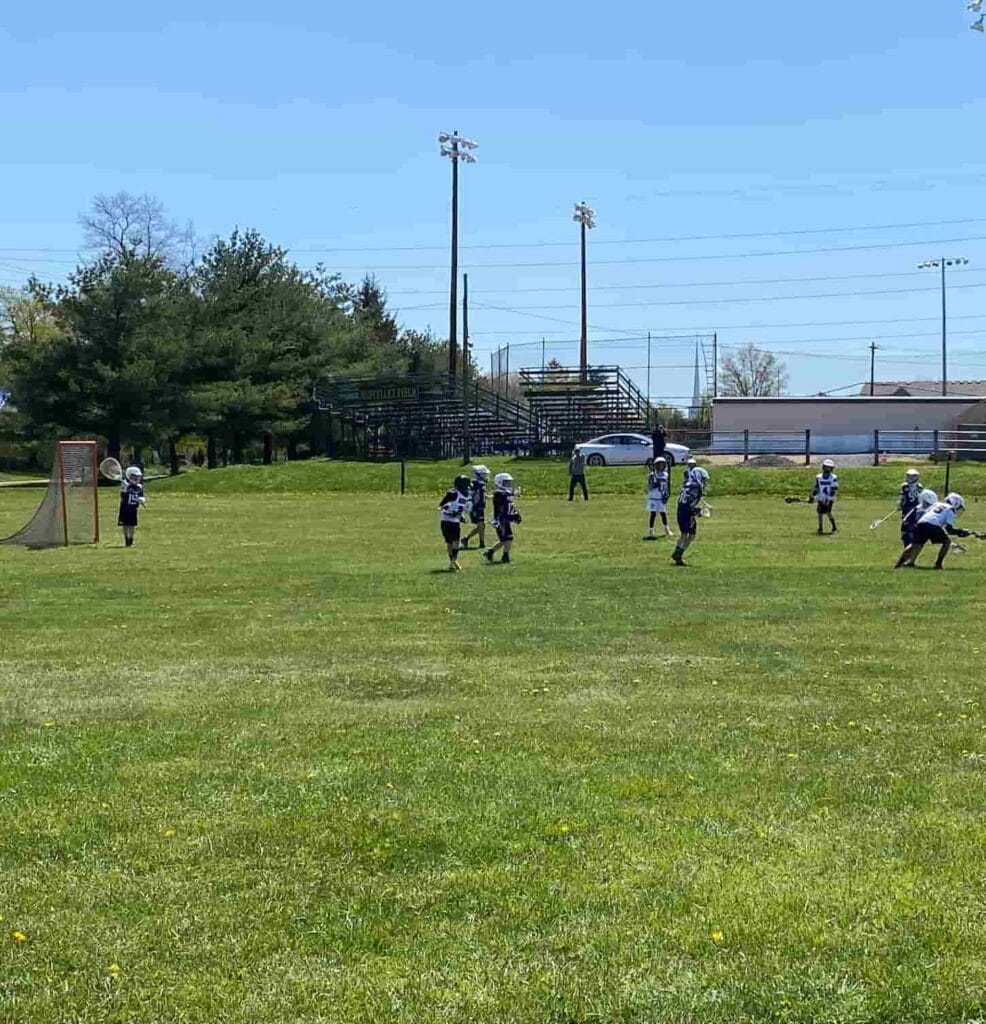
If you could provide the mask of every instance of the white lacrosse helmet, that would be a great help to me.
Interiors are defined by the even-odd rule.
[[[512,475],[508,473],[503,472],[497,474],[494,478],[494,484],[496,489],[500,491],[508,494],[512,493],[514,483]]]
[[[965,508],[965,503],[963,497],[957,493],[953,492],[948,494],[945,500],[948,505],[957,513],[963,511]]]
[[[128,467],[125,472],[125,477],[128,482],[139,483],[143,480],[143,473],[139,466],[132,465]]]
[[[708,471],[702,467],[694,467],[690,472],[693,477],[700,481],[704,487],[710,479]]]
[[[823,469],[834,469],[835,465],[834,461],[830,459],[824,459],[821,465]]]
[[[485,482],[489,479],[490,472],[487,466],[480,464],[473,466],[473,473],[474,477]]]
[[[694,456],[690,456],[686,461],[686,465],[694,467],[698,464]]]
[[[660,465],[667,467],[667,460],[664,456],[660,456],[660,455],[653,459],[653,466],[656,467]]]
[[[919,502],[924,507],[929,507],[937,503],[937,494],[931,489],[924,489],[919,495]]]
[[[908,480],[915,480],[919,478],[920,474],[918,470],[913,468],[907,470],[905,475]]]

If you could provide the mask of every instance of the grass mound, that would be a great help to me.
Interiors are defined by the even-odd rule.
[[[154,492],[214,495],[295,493],[300,494],[398,494],[400,485],[400,464],[315,460],[266,466],[238,466],[225,469],[188,471],[175,478],[151,482],[149,486]],[[752,469],[742,466],[709,466],[712,477],[711,495],[807,495],[818,467]],[[538,496],[567,495],[569,477],[566,460],[514,459],[491,457],[482,460],[492,472],[509,471],[527,494]],[[895,499],[903,476],[904,466],[894,465],[875,467],[854,467],[837,470],[845,496]],[[440,495],[459,472],[471,472],[458,459],[441,462],[407,462],[406,467],[406,489],[412,495]],[[591,495],[644,495],[647,471],[642,467],[588,467],[587,478]],[[961,490],[966,497],[986,496],[986,466],[965,462],[951,467],[952,488]],[[945,466],[925,466],[922,472],[927,485],[940,489],[944,482]],[[677,487],[682,473],[680,467],[673,470],[673,483]]]

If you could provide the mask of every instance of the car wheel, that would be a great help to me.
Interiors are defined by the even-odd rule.
[[[595,453],[589,456],[587,460],[588,465],[593,466],[605,466],[605,459],[601,454]]]

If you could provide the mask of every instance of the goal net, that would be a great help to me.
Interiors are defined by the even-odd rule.
[[[0,544],[19,545],[36,548],[95,543],[99,541],[97,446],[94,441],[59,441],[57,447],[51,478],[44,498],[30,521],[20,531],[9,537],[0,540]]]

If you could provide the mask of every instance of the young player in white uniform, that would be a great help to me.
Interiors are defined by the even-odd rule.
[[[449,571],[457,571],[461,568],[457,560],[460,547],[461,525],[464,516],[468,514],[470,504],[469,497],[470,482],[466,476],[457,476],[453,482],[453,486],[444,495],[440,503],[440,529],[445,542],[449,559]]]
[[[965,505],[963,497],[956,493],[950,493],[943,502],[937,502],[921,515],[915,533],[914,542],[904,549],[894,568],[913,567],[925,544],[930,543],[940,546],[934,567],[937,571],[943,569],[943,562],[951,546],[950,536],[969,537],[970,531],[957,528],[953,525],[957,517],[964,511]]]
[[[816,476],[814,485],[809,498],[809,502],[815,502],[818,519],[818,534],[823,534],[823,517],[828,516],[832,528],[830,533],[835,534],[838,530],[832,511],[837,495],[839,487],[838,479],[834,471],[834,463],[831,459],[827,459],[822,462],[822,472]]]
[[[648,531],[643,540],[652,541],[657,539],[654,530],[657,514],[661,517],[665,537],[672,538],[673,534],[668,524],[667,513],[666,509],[670,494],[670,483],[666,457],[658,456],[649,467],[647,483],[647,494],[646,507],[649,514]]]

